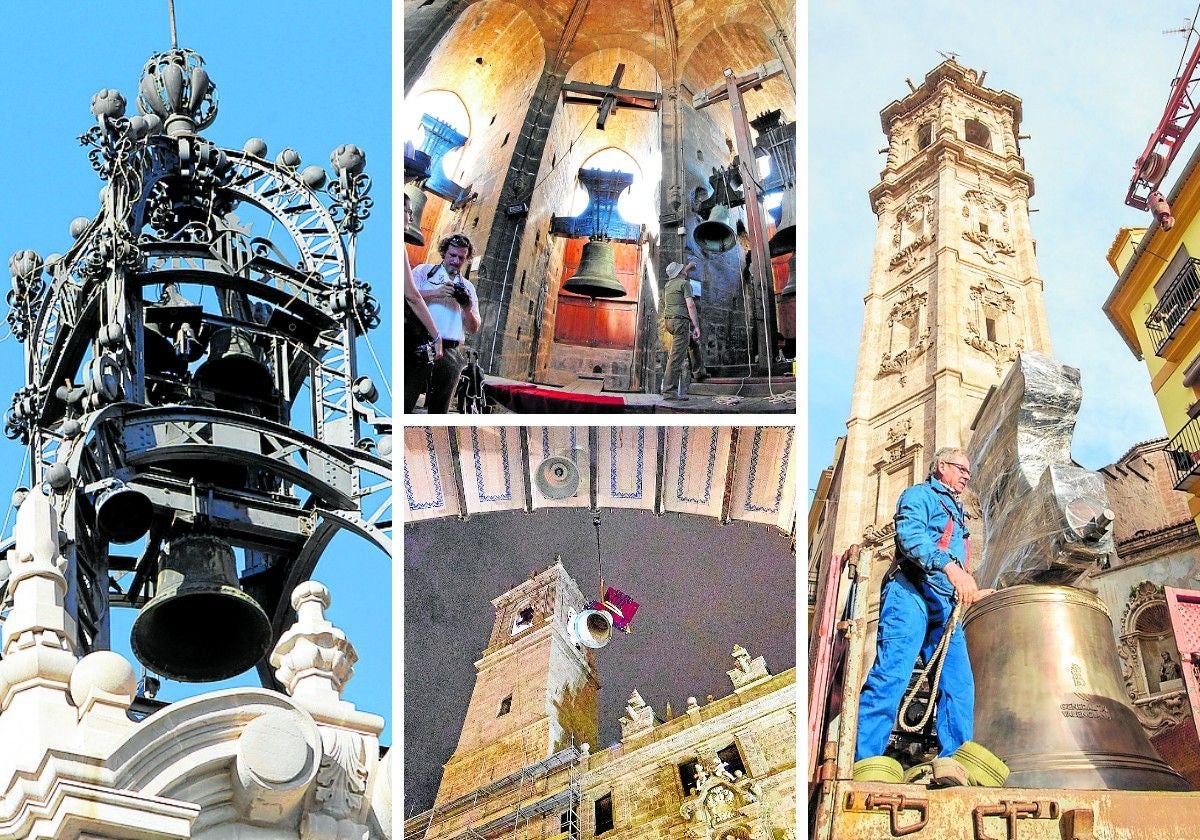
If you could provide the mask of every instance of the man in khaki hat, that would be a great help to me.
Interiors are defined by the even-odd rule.
[[[688,273],[696,268],[694,262],[689,261],[686,265],[673,261],[666,268],[667,281],[663,293],[663,315],[670,338],[670,344],[662,391],[665,400],[687,400],[687,386],[682,374],[690,340],[700,340],[699,323]]]

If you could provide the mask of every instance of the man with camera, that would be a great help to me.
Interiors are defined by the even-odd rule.
[[[473,247],[468,237],[462,234],[453,234],[442,239],[438,247],[442,261],[436,265],[424,264],[413,269],[413,278],[435,321],[443,350],[441,358],[434,358],[430,353],[424,369],[411,370],[405,380],[405,412],[410,414],[421,392],[425,392],[425,407],[429,414],[447,414],[461,373],[468,360],[463,345],[467,333],[475,333],[481,326],[476,290],[470,281],[461,276],[460,272],[472,255]]]

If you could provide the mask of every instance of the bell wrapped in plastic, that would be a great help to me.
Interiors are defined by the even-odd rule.
[[[615,252],[611,243],[600,240],[591,240],[584,244],[578,269],[575,274],[563,285],[563,290],[593,298],[611,298],[624,297],[627,291],[615,275]]]
[[[132,627],[131,644],[134,655],[150,670],[178,681],[205,682],[230,678],[254,666],[268,652],[272,639],[271,624],[262,606],[239,587],[234,552],[228,543],[211,535],[191,534],[173,538],[160,557],[156,596],[143,606]]]
[[[723,253],[732,249],[737,241],[736,229],[729,222],[731,215],[731,208],[727,205],[718,204],[713,207],[707,220],[697,225],[693,233],[693,237],[696,243],[705,253]]]

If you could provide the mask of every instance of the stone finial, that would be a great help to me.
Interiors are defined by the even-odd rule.
[[[642,732],[648,731],[654,727],[654,715],[653,708],[645,702],[638,691],[634,688],[626,707],[626,716],[619,719],[623,740]]]
[[[296,623],[284,633],[271,654],[270,662],[278,678],[290,695],[297,699],[331,703],[339,702],[345,685],[353,675],[353,667],[359,656],[344,633],[325,619],[324,611],[330,604],[330,591],[319,582],[309,581],[298,586],[293,592],[291,602],[298,615]]]
[[[746,687],[770,676],[770,672],[767,669],[764,657],[759,656],[752,659],[747,651],[739,644],[735,644],[731,652],[736,664],[735,668],[727,671],[735,690]]]
[[[61,555],[57,514],[49,498],[41,493],[31,493],[24,500],[16,516],[15,547],[8,553],[8,563],[11,570],[9,585],[13,607],[3,625],[2,645],[3,659],[0,663],[0,711],[7,708],[14,694],[26,687],[56,685],[64,696],[76,661],[73,649],[75,626],[64,606],[67,585],[65,577],[66,561]]]

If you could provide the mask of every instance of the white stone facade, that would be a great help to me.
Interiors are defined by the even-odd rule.
[[[340,696],[357,656],[349,640],[323,617],[330,593],[313,581],[298,586],[291,599],[299,619],[277,644],[270,660],[287,694],[252,687],[217,691],[172,704],[138,722],[126,714],[135,697],[136,678],[132,665],[118,654],[102,650],[77,660],[73,649],[74,629],[64,605],[66,584],[56,512],[45,495],[33,492],[22,502],[16,525],[16,548],[9,553],[11,608],[3,626],[3,656],[0,667],[0,838],[123,840],[379,840],[391,837],[390,761],[379,759],[378,736],[385,724],[381,717],[359,711]]]

